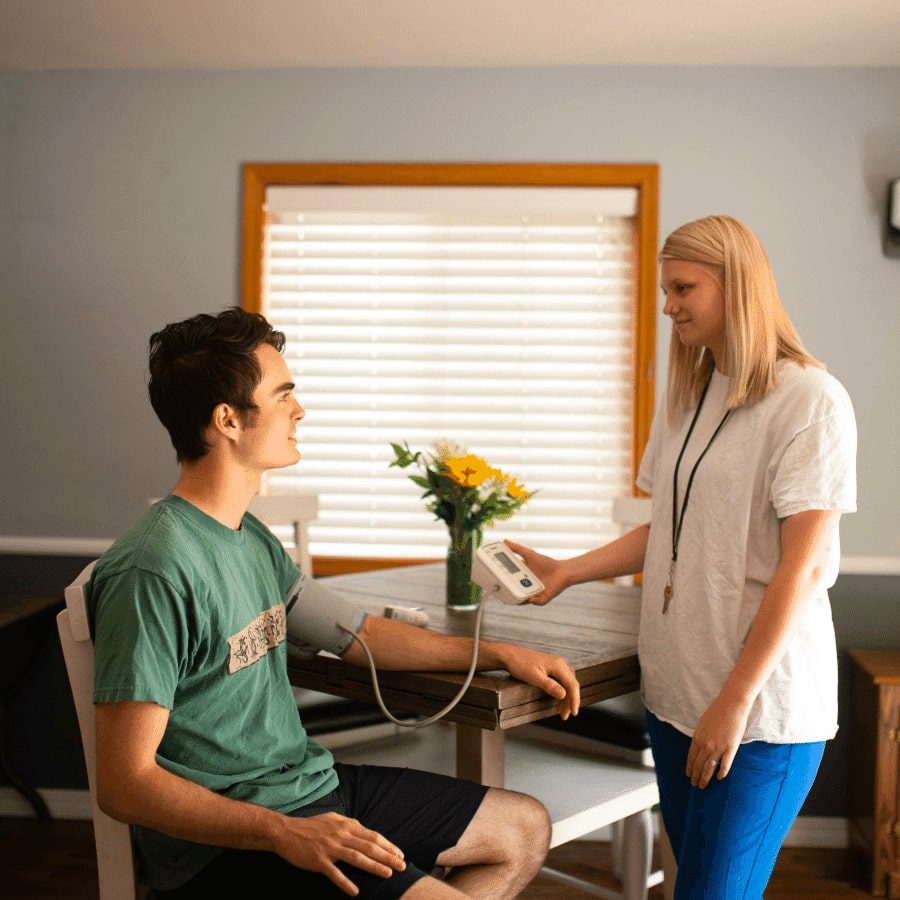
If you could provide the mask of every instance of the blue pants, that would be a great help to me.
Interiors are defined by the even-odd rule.
[[[774,744],[756,741],[740,745],[729,773],[721,782],[714,776],[704,790],[693,787],[685,772],[691,738],[647,712],[647,726],[657,773],[662,816],[678,867],[674,900],[761,900],[779,850],[812,785],[824,751],[824,743]]]

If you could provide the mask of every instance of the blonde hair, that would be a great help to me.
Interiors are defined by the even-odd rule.
[[[658,259],[674,259],[700,264],[716,278],[724,295],[725,315],[725,365],[732,380],[726,406],[731,409],[756,402],[776,387],[776,364],[785,358],[804,366],[824,366],[807,352],[780,299],[769,260],[758,238],[746,225],[729,216],[709,216],[682,225],[667,237]],[[685,346],[673,329],[669,352],[667,413],[670,424],[695,405],[716,364],[709,348]]]

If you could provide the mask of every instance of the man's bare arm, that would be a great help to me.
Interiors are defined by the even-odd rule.
[[[334,864],[339,860],[384,877],[404,868],[401,851],[382,836],[361,826],[358,822],[333,813],[306,819],[289,817],[257,805],[231,800],[161,768],[154,759],[170,715],[167,709],[150,702],[96,703],[97,771],[97,803],[103,811],[119,821],[149,827],[175,837],[211,845],[274,852],[297,867],[321,872],[347,893],[354,896],[358,890]]]
[[[369,647],[377,667],[390,670],[433,671],[466,671],[471,663],[473,640],[468,638],[446,636],[391,619],[369,616],[360,634]],[[558,700],[559,713],[565,719],[571,714],[577,715],[580,703],[580,689],[574,670],[564,658],[501,642],[479,641],[478,666],[480,670],[504,669],[520,680],[536,686]],[[368,666],[368,661],[358,642],[353,642],[342,657],[353,665]]]

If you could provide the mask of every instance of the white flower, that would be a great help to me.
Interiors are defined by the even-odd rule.
[[[503,491],[505,484],[503,480],[496,477],[491,477],[483,482],[478,488],[479,498],[482,502],[488,498],[493,491]]]
[[[468,451],[463,445],[448,439],[440,439],[433,444],[435,458],[442,462],[446,461],[448,458],[467,455]]]

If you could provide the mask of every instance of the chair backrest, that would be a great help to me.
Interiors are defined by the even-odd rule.
[[[96,804],[96,740],[93,695],[94,665],[94,651],[90,636],[86,606],[85,589],[95,564],[91,562],[79,575],[74,582],[65,589],[66,608],[57,615],[57,622],[61,644],[77,714],[88,778],[91,800],[101,900],[134,900],[146,894],[146,889],[136,883],[135,864],[129,826],[109,817]]]
[[[639,526],[649,523],[651,519],[651,510],[652,500],[648,497],[630,497],[620,496],[613,499],[612,520],[621,526],[623,533]]]
[[[250,502],[249,511],[271,528],[286,525],[293,527],[293,547],[285,547],[286,551],[304,574],[312,576],[312,565],[309,548],[308,524],[317,518],[319,507],[318,495],[311,492],[272,495],[255,495]],[[151,505],[159,501],[160,497],[151,497],[146,502]]]
[[[249,504],[249,511],[269,526],[289,525],[293,527],[294,548],[287,548],[287,552],[305,575],[312,576],[312,565],[309,549],[308,526],[317,516],[319,507],[318,496],[313,493],[293,493],[276,495],[254,496]]]
[[[624,534],[642,525],[649,523],[651,519],[651,510],[652,500],[648,497],[617,496],[613,499],[612,521],[620,526],[620,533]],[[622,585],[632,585],[636,583],[634,576],[623,576],[614,580]]]

